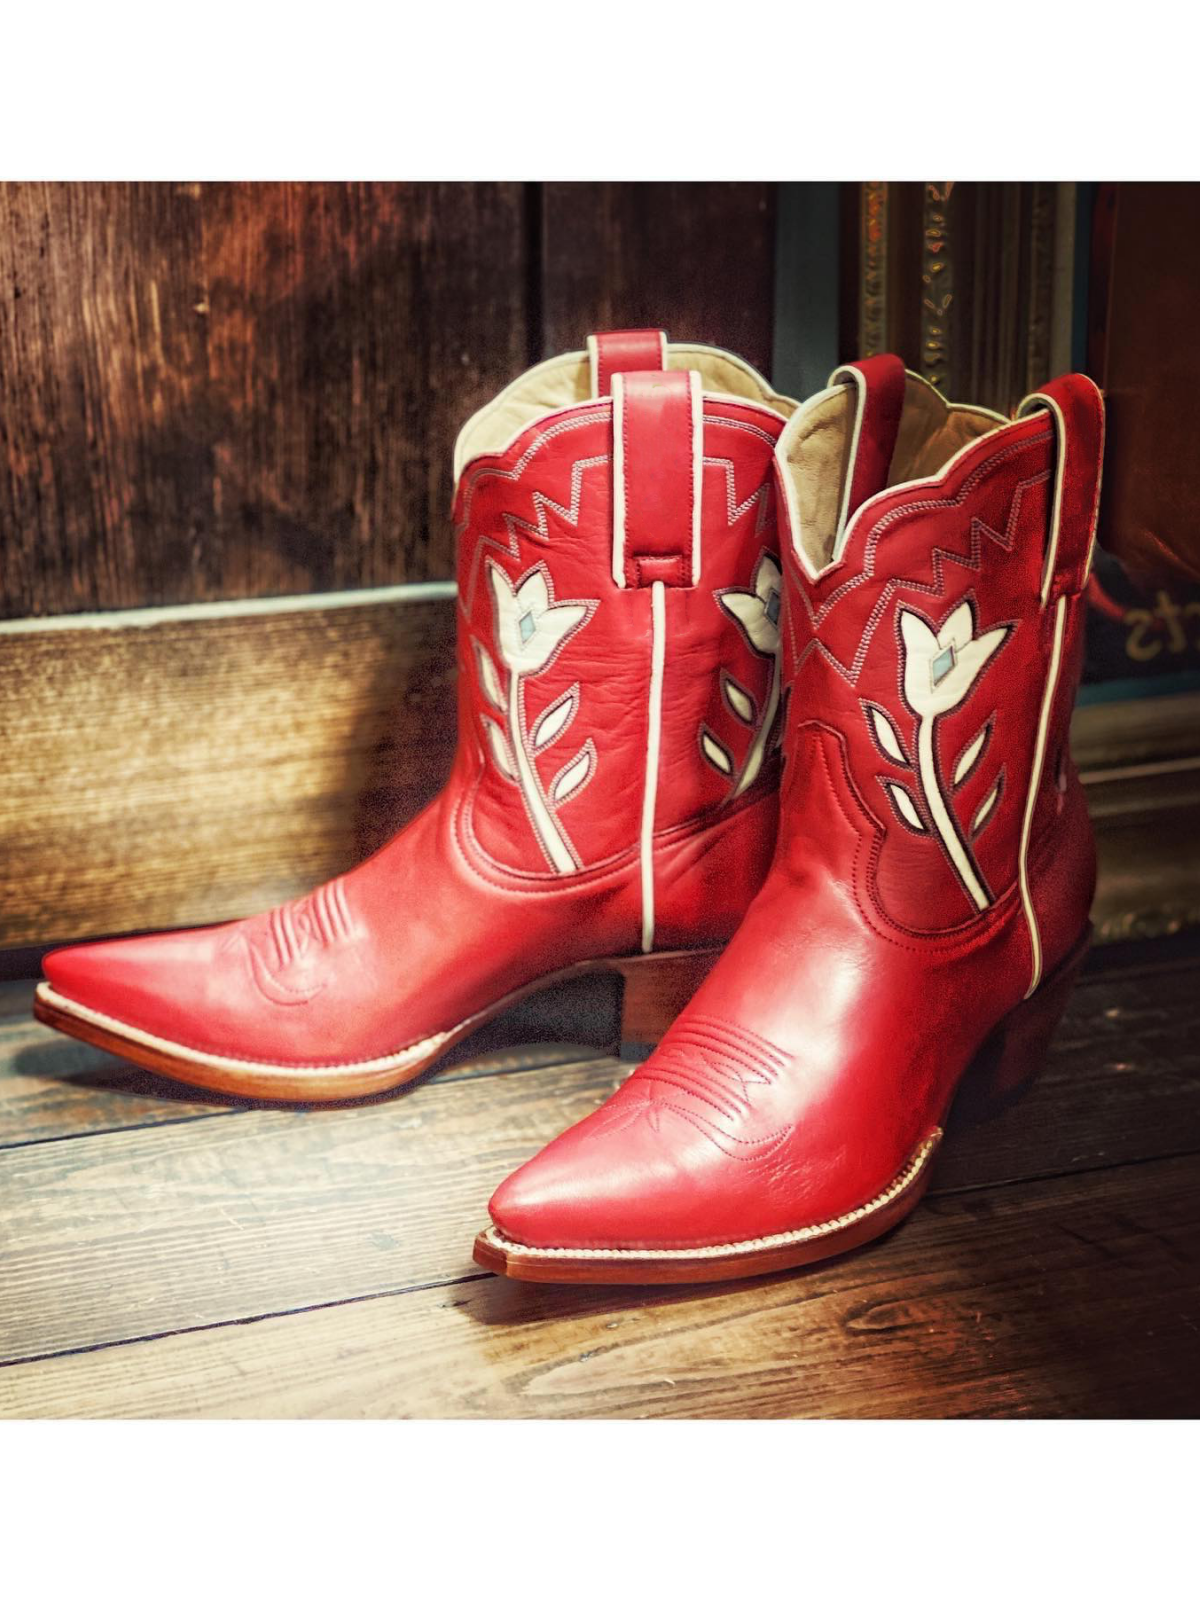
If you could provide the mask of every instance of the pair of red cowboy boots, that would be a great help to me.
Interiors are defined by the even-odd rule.
[[[637,331],[604,335],[523,375],[466,425],[457,443],[459,749],[448,785],[414,821],[366,863],[291,904],[228,926],[63,949],[47,957],[36,1013],[44,1021],[184,1081],[261,1099],[312,1100],[367,1095],[415,1077],[462,1036],[530,991],[598,967],[624,976],[628,1032],[639,1015],[679,1011],[653,1052],[612,1097],[501,1184],[475,1258],[513,1277],[583,1281],[699,1281],[761,1273],[844,1251],[894,1226],[919,1200],[955,1094],[970,1067],[1001,1095],[1038,1067],[1086,946],[1096,863],[1084,797],[1067,748],[1101,472],[1103,402],[1086,377],[1063,377],[1027,399],[1015,418],[949,403],[890,355],[840,368],[825,391],[797,406],[731,354]]]

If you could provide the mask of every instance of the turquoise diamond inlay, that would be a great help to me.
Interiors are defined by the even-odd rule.
[[[937,687],[951,671],[955,664],[955,654],[953,646],[949,646],[931,661],[931,679],[933,687]]]
[[[519,621],[519,631],[522,644],[527,643],[532,637],[536,628],[535,620],[531,612],[521,614]]]

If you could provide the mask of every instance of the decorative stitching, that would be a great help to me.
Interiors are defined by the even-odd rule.
[[[902,518],[926,510],[951,509],[963,503],[978,481],[1008,456],[1044,443],[1037,438],[1010,446],[972,473],[953,500],[933,499],[896,507],[876,524],[868,538],[861,571],[845,583],[814,610],[803,583],[792,586],[808,616],[814,634],[793,662],[790,676],[794,679],[810,652],[816,649],[851,686],[856,686],[873,635],[894,593],[902,589],[940,599],[945,595],[945,564],[950,562],[976,572],[981,568],[983,541],[987,536],[1008,554],[1012,551],[1020,501],[1025,491],[1045,481],[1051,475],[1047,470],[1017,485],[1004,534],[1000,534],[981,519],[972,517],[970,531],[971,546],[967,557],[936,544],[929,557],[934,576],[932,582],[894,577],[887,578],[871,611],[849,668],[815,635],[830,612],[849,592],[874,578],[875,552],[888,527]]]
[[[718,1258],[803,1243],[847,1228],[899,1198],[922,1175],[942,1137],[942,1128],[936,1128],[918,1147],[893,1180],[871,1200],[835,1218],[787,1232],[723,1244],[699,1247],[613,1248],[529,1246],[509,1239],[494,1224],[484,1231],[483,1239],[510,1255],[553,1258],[658,1260]]]

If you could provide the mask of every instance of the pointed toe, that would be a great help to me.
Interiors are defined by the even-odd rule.
[[[558,1138],[503,1182],[488,1207],[496,1228],[507,1239],[524,1246],[554,1250],[602,1250],[686,1246],[706,1238],[713,1221],[707,1197],[708,1183],[687,1138],[664,1136],[664,1130],[642,1116],[642,1101],[636,1088],[625,1098],[622,1093]]]
[[[56,996],[106,1016],[132,1025],[146,1026],[148,1017],[165,1021],[175,999],[185,999],[200,972],[204,936],[208,930],[122,939],[63,947],[48,954],[43,961],[44,976]]]
[[[130,959],[141,940],[104,940],[96,943],[68,946],[52,951],[43,960],[43,974],[57,996],[108,1016],[120,1017],[137,1009],[145,994],[146,964],[140,956]]]

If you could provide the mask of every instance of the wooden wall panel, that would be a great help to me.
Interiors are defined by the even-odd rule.
[[[65,612],[203,592],[221,569],[220,552],[205,541],[212,524],[212,430],[201,402],[207,383],[200,204],[197,196],[174,184],[3,184],[0,194],[0,616]]]
[[[672,339],[708,342],[734,350],[766,374],[772,362],[775,185],[762,183],[550,183],[542,185],[542,341],[544,354],[581,347],[588,333],[604,327],[663,326]]]
[[[1197,253],[1200,248],[1200,183],[1124,183],[1101,186],[1094,220],[1093,295],[1098,315],[1089,352],[1093,374],[1106,390],[1108,432],[1100,538],[1148,591],[1157,583],[1176,587],[1178,601],[1200,612],[1200,519],[1197,515],[1200,473],[1196,444],[1195,376],[1200,358],[1200,329],[1197,325]]]
[[[204,599],[348,588],[451,575],[450,453],[460,422],[524,365],[528,354],[526,194],[518,184],[54,184],[0,185],[0,615],[9,617]]]
[[[1060,292],[1064,270],[1068,277],[1075,237],[1064,221],[1071,213],[1069,185],[991,182],[869,183],[847,185],[843,198],[841,339],[844,360],[892,350],[952,399],[986,405],[1005,413],[1069,361],[1071,297]]]
[[[0,633],[0,747],[5,751],[5,781],[0,787],[0,947],[40,944],[126,930],[210,921],[246,914],[298,893],[364,857],[425,802],[448,771],[453,748],[454,604],[449,600],[392,602],[301,607],[230,616],[165,613],[146,623]]]

